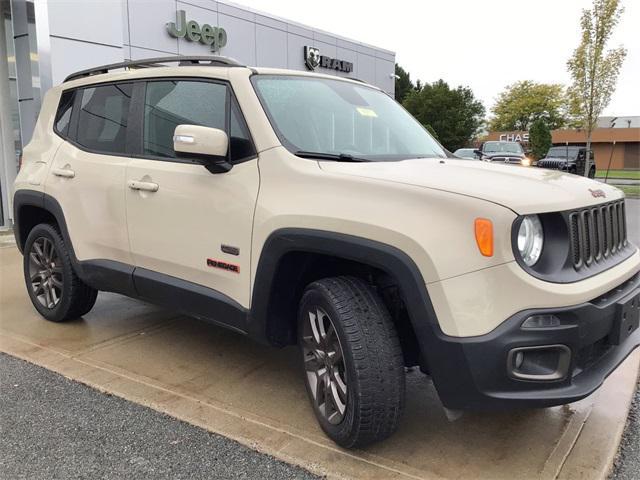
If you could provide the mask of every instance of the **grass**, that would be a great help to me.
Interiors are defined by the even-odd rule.
[[[608,178],[625,179],[636,180],[640,180],[640,170],[610,170],[608,174]],[[596,174],[596,178],[606,178],[607,174],[606,170],[598,170]]]
[[[618,188],[624,191],[624,192],[627,197],[636,198],[640,198],[640,185],[618,185],[617,188]]]

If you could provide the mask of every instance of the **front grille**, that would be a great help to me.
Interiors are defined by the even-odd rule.
[[[491,162],[496,162],[515,163],[521,163],[521,158],[519,157],[498,156],[497,156],[491,157]]]
[[[571,212],[569,216],[572,254],[574,267],[578,269],[596,263],[601,262],[625,247],[627,243],[625,208],[624,200],[621,200],[577,211]]]
[[[541,160],[538,162],[538,166],[543,168],[552,169],[566,170],[567,166],[566,162],[562,160]]]

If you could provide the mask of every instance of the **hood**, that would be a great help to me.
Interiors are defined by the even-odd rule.
[[[320,169],[336,174],[350,175],[445,191],[477,198],[499,204],[508,208],[519,214],[539,213],[574,209],[607,202],[623,197],[622,192],[616,188],[587,178],[566,173],[560,171],[474,161],[453,159],[419,159],[399,161],[351,163],[343,162],[319,161]]]

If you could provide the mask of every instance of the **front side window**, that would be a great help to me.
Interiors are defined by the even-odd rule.
[[[77,143],[89,149],[105,153],[126,154],[126,140],[129,110],[132,91],[132,84],[113,84],[83,89],[81,95],[78,122],[78,129],[76,139]]]
[[[157,81],[147,83],[144,107],[143,149],[146,155],[170,158],[176,158],[177,155],[173,148],[173,137],[176,126],[183,124],[203,126],[220,129],[229,132],[231,161],[236,161],[255,154],[246,126],[234,98],[229,103],[227,85],[210,82],[179,80],[170,81]],[[228,104],[232,105],[229,112]],[[229,115],[230,121],[226,122]]]
[[[283,144],[293,153],[310,152],[332,155],[348,155],[371,161],[380,161],[432,157],[446,158],[446,152],[413,117],[385,93],[367,86],[339,80],[289,75],[253,75],[252,81],[271,123]]]
[[[173,149],[173,137],[175,129],[178,125],[185,124],[225,129],[226,107],[226,86],[214,83],[191,81],[158,81],[148,83],[146,89],[144,111],[144,131],[143,142],[144,154],[171,158],[175,158],[176,154]]]

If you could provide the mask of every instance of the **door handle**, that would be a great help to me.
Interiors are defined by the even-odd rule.
[[[150,182],[139,181],[133,180],[128,180],[128,186],[130,189],[140,191],[157,192],[159,188],[158,184]]]
[[[53,175],[60,177],[67,178],[74,178],[76,173],[72,170],[67,168],[54,168],[52,171]]]

